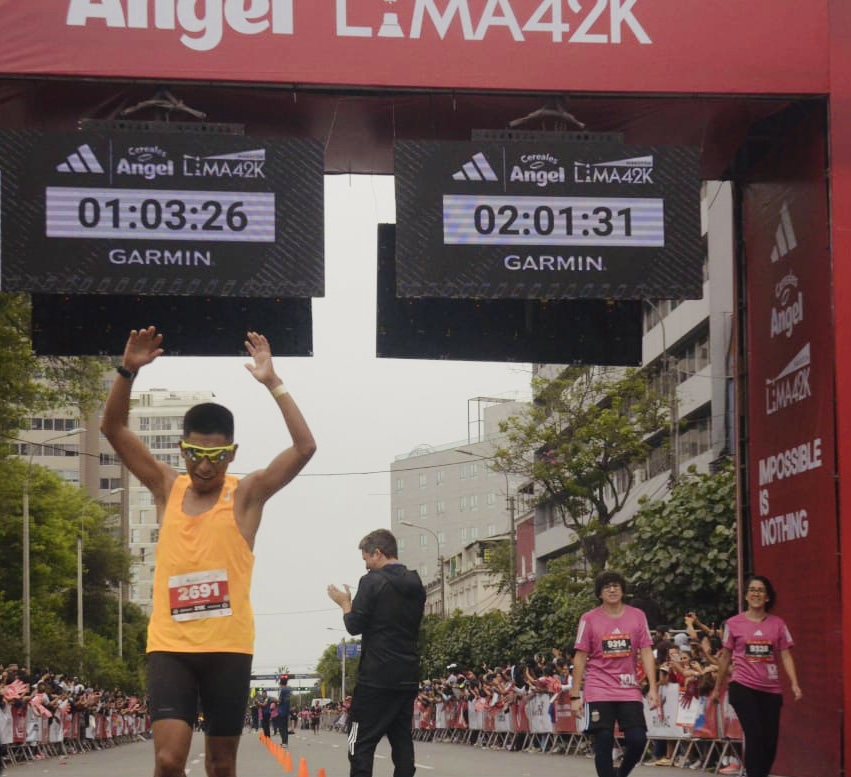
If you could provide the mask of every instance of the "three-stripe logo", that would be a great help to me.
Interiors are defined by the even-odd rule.
[[[69,155],[64,162],[57,165],[56,170],[61,173],[84,173],[103,174],[105,171],[88,144],[83,144],[74,152]]]
[[[787,202],[783,202],[780,212],[780,223],[777,228],[775,235],[775,244],[770,254],[771,263],[775,263],[787,254],[797,246],[797,242]]]
[[[453,180],[460,181],[498,181],[497,176],[484,154],[480,152],[473,155],[472,159],[464,164],[461,169],[456,172],[452,175]]]

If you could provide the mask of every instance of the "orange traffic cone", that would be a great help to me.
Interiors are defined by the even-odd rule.
[[[326,773],[324,768],[319,768],[317,773],[317,777],[326,777]]]
[[[292,759],[289,750],[285,748],[284,753],[284,757],[283,768],[285,772],[292,772],[293,768]]]
[[[301,757],[299,766],[298,777],[309,777],[308,769],[305,757]]]

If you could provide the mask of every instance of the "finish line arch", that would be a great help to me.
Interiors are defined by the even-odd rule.
[[[323,143],[325,172],[392,173],[392,144],[397,138],[466,139],[473,128],[501,127],[540,108],[545,101],[569,95],[569,109],[594,131],[621,132],[628,143],[680,143],[700,146],[703,178],[730,178],[737,184],[740,246],[738,257],[739,296],[738,447],[742,489],[742,564],[772,575],[801,653],[820,662],[800,661],[805,700],[784,712],[785,735],[776,767],[780,773],[804,777],[845,773],[851,736],[851,648],[851,533],[847,528],[851,507],[851,333],[851,8],[845,0],[752,0],[718,0],[684,9],[682,0],[601,0],[574,8],[547,0],[415,0],[398,6],[341,1],[262,0],[251,5],[211,0],[203,5],[135,0],[0,0],[0,22],[10,34],[0,53],[0,128],[74,131],[80,118],[110,119],[166,83],[188,105],[204,107],[215,121],[244,123],[249,134],[315,138]]]

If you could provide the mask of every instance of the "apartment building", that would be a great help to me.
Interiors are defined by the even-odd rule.
[[[398,539],[400,561],[418,571],[427,589],[426,613],[450,613],[459,610],[465,614],[479,614],[494,609],[509,609],[511,602],[510,592],[497,593],[494,578],[487,569],[485,558],[494,543],[510,538],[512,499],[515,516],[518,510],[516,499],[520,479],[490,467],[500,439],[499,422],[522,411],[524,403],[510,400],[479,397],[469,401],[476,409],[473,434],[462,440],[435,446],[422,444],[406,454],[398,456],[391,465],[391,500],[392,530]]]

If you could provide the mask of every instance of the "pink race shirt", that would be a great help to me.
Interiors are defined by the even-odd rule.
[[[778,668],[778,662],[781,651],[792,647],[794,643],[785,622],[779,617],[769,614],[760,622],[751,621],[742,613],[727,620],[724,631],[723,646],[731,651],[733,662],[731,681],[736,682],[755,690],[776,693],[782,692]]]
[[[614,701],[642,701],[642,696],[635,673],[640,649],[653,646],[646,618],[642,611],[627,605],[619,616],[610,616],[601,606],[584,614],[580,621],[575,648],[588,654],[584,683],[585,702]]]

